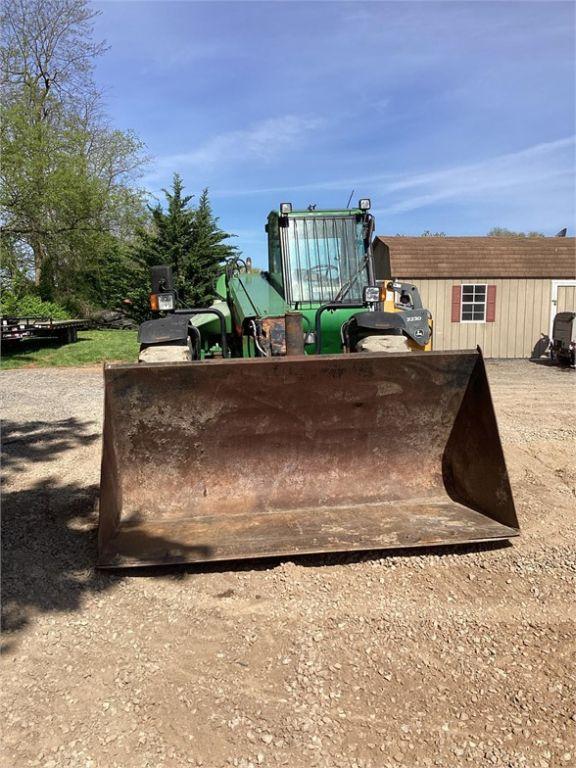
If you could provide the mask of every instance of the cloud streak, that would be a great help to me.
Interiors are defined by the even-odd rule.
[[[207,140],[197,148],[189,152],[167,155],[157,158],[155,170],[151,176],[163,176],[166,169],[200,169],[207,171],[248,162],[264,165],[268,164],[282,152],[289,149],[293,149],[305,143],[308,136],[322,125],[322,119],[309,116],[287,115],[265,119],[248,128],[220,133]]]
[[[554,141],[539,143],[519,151],[498,156],[477,163],[458,166],[434,172],[412,175],[384,185],[381,190],[388,198],[408,190],[414,190],[417,194],[402,198],[381,209],[382,213],[401,213],[429,206],[442,201],[457,198],[470,200],[484,197],[515,188],[529,188],[555,179],[572,177],[574,172],[574,150],[576,137],[572,136]]]
[[[299,185],[265,188],[220,190],[215,193],[219,197],[236,197],[266,195],[273,193],[286,193],[358,190],[368,190],[374,199],[389,200],[389,204],[379,208],[378,213],[401,213],[426,207],[442,201],[456,198],[467,199],[476,199],[514,188],[527,188],[559,179],[572,177],[574,173],[574,152],[576,145],[576,136],[572,136],[548,142],[542,142],[521,150],[488,158],[478,162],[407,175],[385,174],[322,180]]]

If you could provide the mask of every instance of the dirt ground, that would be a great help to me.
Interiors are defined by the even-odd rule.
[[[4,626],[2,668],[2,767],[165,768],[190,765],[211,768],[266,766],[368,768],[471,765],[516,768],[548,768],[576,765],[576,376],[569,371],[522,361],[489,362],[489,374],[523,534],[511,544],[407,553],[324,556],[112,575],[95,572],[95,503],[99,476],[102,388],[99,370],[47,369],[5,371],[0,376],[4,413],[3,586]]]

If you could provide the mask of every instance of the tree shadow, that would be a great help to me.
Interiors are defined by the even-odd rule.
[[[433,554],[437,556],[492,550],[510,545],[506,542],[390,550],[361,551],[216,562],[139,567],[125,569],[97,570],[97,517],[95,508],[98,495],[98,484],[75,481],[62,482],[55,477],[28,482],[23,489],[20,474],[18,487],[4,487],[2,511],[2,608],[5,650],[9,650],[15,637],[40,613],[79,611],[86,596],[108,591],[128,576],[151,576],[180,580],[190,574],[212,572],[267,571],[289,561],[307,567],[331,567],[397,557],[411,557]],[[68,451],[75,451],[91,445],[100,436],[93,432],[94,422],[70,418],[57,421],[6,422],[3,448],[5,455],[4,467],[9,483],[16,473],[29,472],[33,464],[50,463]],[[176,544],[148,534],[140,534],[145,536],[144,551],[151,545],[167,552]]]
[[[94,571],[96,543],[94,508],[97,492],[97,485],[82,486],[77,484],[60,485],[50,480],[39,482],[29,488],[10,491],[3,494],[2,524],[2,627],[7,636],[24,628],[34,614],[40,612],[77,610],[86,591],[96,592],[107,588],[118,580],[118,576],[101,574]]]
[[[99,438],[99,433],[93,431],[96,422],[84,421],[71,417],[57,421],[27,421],[22,423],[6,420],[2,422],[2,456],[4,473],[16,473],[28,471],[31,462],[49,462],[57,460],[60,454],[77,447],[90,445]],[[6,481],[10,483],[10,476]]]
[[[72,342],[66,341],[56,337],[48,337],[44,339],[32,339],[30,340],[11,342],[2,341],[2,358],[7,362],[12,360],[25,363],[39,363],[34,354],[44,349],[48,349],[52,350],[68,346],[75,346],[84,342],[89,342],[90,339],[78,337],[76,341]]]
[[[4,421],[2,441],[3,469],[2,514],[2,622],[6,643],[3,649],[7,650],[14,632],[22,629],[36,612],[74,610],[80,606],[81,596],[86,590],[97,591],[111,584],[117,577],[105,577],[94,572],[95,548],[95,505],[97,485],[74,482],[61,483],[54,477],[29,482],[24,473],[32,474],[35,466],[50,468],[50,464],[62,458],[67,452],[90,446],[100,437],[96,422],[71,417],[55,421]]]

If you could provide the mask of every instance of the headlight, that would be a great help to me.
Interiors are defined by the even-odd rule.
[[[158,302],[158,311],[170,311],[174,309],[174,294],[170,293],[157,294]]]
[[[370,210],[371,206],[371,200],[367,198],[365,199],[360,199],[358,205],[359,209],[365,211]]]
[[[380,302],[380,290],[378,286],[365,286],[363,290],[363,302],[366,304],[372,304]]]
[[[280,204],[280,212],[282,215],[286,215],[292,212],[292,204],[287,202],[284,202]]]

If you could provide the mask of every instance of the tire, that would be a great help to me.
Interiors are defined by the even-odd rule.
[[[384,352],[388,353],[407,352],[411,351],[407,338],[403,335],[384,335],[374,335],[368,336],[360,340],[357,344],[356,350],[360,353],[365,353]]]
[[[171,363],[180,362],[188,362],[192,361],[192,352],[190,340],[186,343],[182,344],[163,345],[159,344],[151,345],[141,345],[138,360],[138,362],[153,363],[167,362]]]

